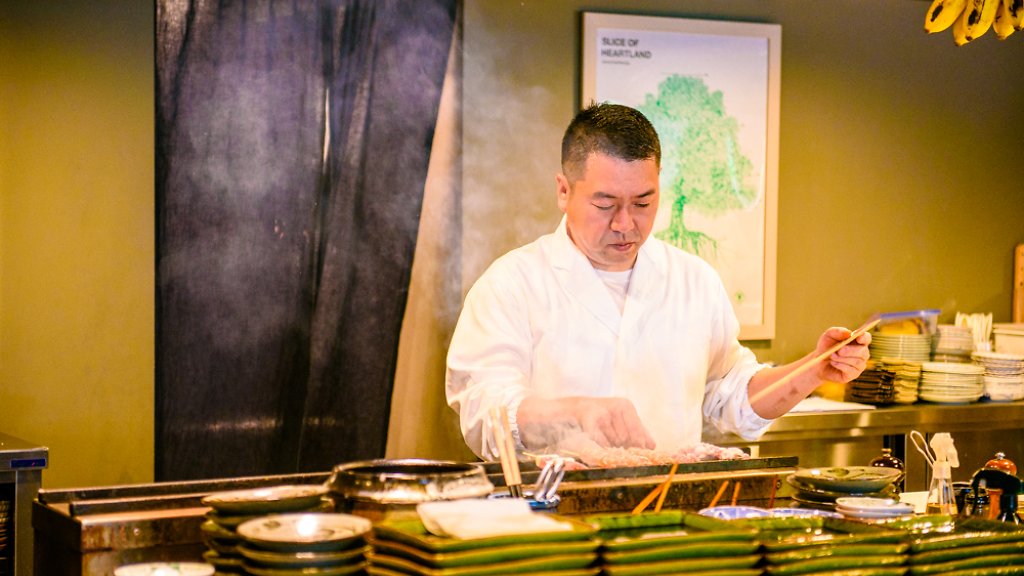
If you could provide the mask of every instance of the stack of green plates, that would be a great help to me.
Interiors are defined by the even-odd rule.
[[[361,517],[337,513],[297,513],[293,514],[278,514],[247,521],[238,526],[237,532],[244,542],[237,548],[244,558],[244,572],[258,576],[339,576],[353,574],[363,574],[366,567],[366,557],[371,551],[364,538],[372,528],[371,521]]]
[[[367,571],[374,576],[492,576],[507,574],[518,574],[538,576],[593,576],[601,571],[597,564],[600,542],[595,539],[596,527],[587,524],[555,516],[551,517],[571,525],[572,530],[546,533],[502,536],[465,540],[437,536],[429,533],[419,520],[386,522],[376,525],[371,543],[373,550]]]
[[[764,572],[765,576],[830,576],[840,573],[861,576],[903,576],[907,570],[909,543],[905,542],[907,531],[854,521],[824,517],[789,517],[739,520],[734,523],[757,528],[765,560]]]
[[[328,490],[324,485],[287,485],[216,493],[202,499],[202,503],[213,508],[206,515],[207,519],[201,527],[208,549],[203,558],[223,573],[238,573],[244,570],[244,559],[237,547],[243,541],[236,531],[237,527],[244,522],[269,515],[303,511],[327,512],[335,510],[333,502],[325,497]]]
[[[624,513],[587,516],[581,520],[600,526],[599,536],[603,542],[602,551],[603,573],[612,576],[635,576],[681,574],[704,574],[720,576],[755,576],[761,573],[760,568],[755,568],[761,558],[755,530],[736,526],[730,522],[695,514],[686,514],[680,511],[632,515]]]
[[[981,518],[937,515],[888,522],[886,526],[907,530],[911,533],[909,565],[911,575],[954,574],[969,574],[977,576],[1012,574],[1024,574],[1024,526]]]

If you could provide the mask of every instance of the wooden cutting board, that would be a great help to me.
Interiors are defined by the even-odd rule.
[[[1016,247],[1015,254],[1014,277],[1013,303],[1012,320],[1013,323],[1024,323],[1024,244],[1021,244]]]

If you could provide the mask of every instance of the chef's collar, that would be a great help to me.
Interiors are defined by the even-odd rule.
[[[564,214],[555,232],[555,241],[552,248],[551,258],[553,266],[568,270],[572,268],[577,258],[582,258],[592,265],[586,257],[569,236],[567,230],[567,218]],[[641,246],[638,252],[637,259],[633,266],[634,271],[643,260],[661,275],[665,274],[666,256],[663,250],[659,250],[660,243],[652,239],[653,231]]]

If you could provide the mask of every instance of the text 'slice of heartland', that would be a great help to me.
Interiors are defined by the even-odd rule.
[[[632,50],[624,47],[627,45],[627,39],[623,38],[602,38],[602,45],[611,47],[602,48],[601,53],[601,57],[621,58],[625,57],[632,58],[643,58],[647,59],[651,58],[651,52],[648,50]],[[628,42],[632,45],[636,45],[636,40],[630,39]]]

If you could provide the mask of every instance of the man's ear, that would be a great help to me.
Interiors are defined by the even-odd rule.
[[[561,173],[556,173],[557,193],[558,208],[564,212],[568,201],[568,197],[571,191],[571,188],[566,176]]]

